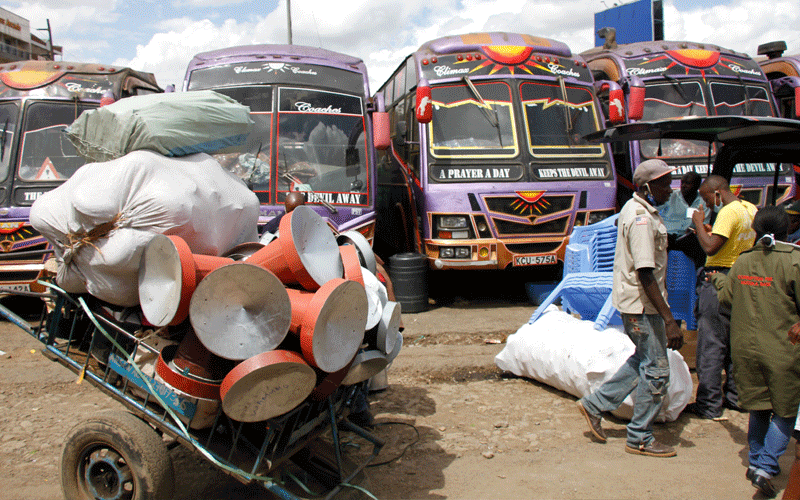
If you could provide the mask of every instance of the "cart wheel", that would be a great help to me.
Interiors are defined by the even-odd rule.
[[[62,490],[67,500],[162,500],[172,498],[174,486],[174,474],[168,451],[159,434],[144,421],[128,412],[104,411],[73,427],[66,439],[61,458],[61,474]]]

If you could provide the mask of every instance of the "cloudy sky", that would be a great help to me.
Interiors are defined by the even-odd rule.
[[[237,45],[287,42],[286,0],[249,1],[245,0],[57,0],[23,1],[0,0],[0,6],[30,20],[32,32],[46,39],[46,31],[34,31],[50,22],[54,44],[63,46],[63,60],[121,65],[154,73],[160,85],[175,84],[180,89],[187,64],[195,53]],[[483,31],[512,31],[552,38],[566,43],[576,53],[594,46],[594,14],[616,5],[620,0],[411,0],[291,0],[293,44],[321,47],[363,58],[368,68],[373,92],[389,76],[405,56],[427,40],[446,35]],[[665,39],[712,43],[755,56],[758,44],[776,40],[786,40],[789,54],[800,54],[800,11],[797,0],[664,0]]]

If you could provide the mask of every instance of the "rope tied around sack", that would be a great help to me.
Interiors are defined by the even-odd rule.
[[[98,253],[103,254],[95,244],[99,239],[107,237],[113,230],[121,226],[124,221],[122,214],[118,213],[109,221],[101,224],[88,231],[80,231],[66,234],[67,240],[66,248],[73,253],[86,246],[94,248]]]

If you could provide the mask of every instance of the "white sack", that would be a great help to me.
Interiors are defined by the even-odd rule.
[[[581,320],[561,311],[554,305],[550,305],[534,324],[525,324],[514,334],[510,335],[504,348],[495,358],[496,365],[502,370],[542,382],[580,398],[589,394],[613,376],[635,350],[633,343],[623,332],[622,327],[610,327],[601,332],[594,330],[594,322]],[[688,366],[679,352],[667,349],[670,368],[670,384],[657,421],[675,421],[692,396],[693,384]],[[633,414],[634,391],[613,414],[619,418],[630,420]]]
[[[31,224],[53,245],[58,263],[57,283],[69,292],[90,294],[109,303],[124,306],[138,305],[138,270],[143,249],[155,234],[177,235],[184,239],[195,254],[221,255],[238,244],[257,240],[258,198],[237,177],[221,167],[217,161],[204,153],[174,158],[143,150],[133,152],[116,160],[85,165],[61,186],[40,196],[30,209]],[[104,224],[111,226],[111,232],[90,244],[70,246],[68,236],[88,232]]]

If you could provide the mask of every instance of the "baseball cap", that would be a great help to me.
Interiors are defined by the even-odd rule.
[[[663,160],[655,159],[652,159],[641,162],[635,169],[633,176],[633,181],[636,186],[640,187],[649,182],[662,176],[670,173],[677,169],[677,167],[669,167]]]
[[[800,200],[797,200],[787,206],[786,206],[785,210],[787,214],[792,215],[800,215]]]

